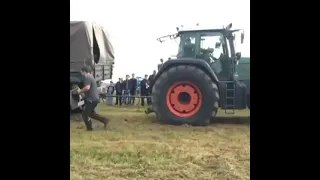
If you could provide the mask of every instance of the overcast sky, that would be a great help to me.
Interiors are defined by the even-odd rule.
[[[203,26],[217,28],[228,25],[231,21],[234,28],[240,28],[245,29],[245,37],[244,44],[236,50],[242,52],[242,56],[246,57],[250,57],[250,0],[133,0],[70,0],[70,20],[89,21],[93,21],[105,27],[111,38],[115,51],[115,67],[113,81],[119,77],[123,77],[127,74],[135,73],[136,75],[141,77],[145,74],[151,74],[153,70],[156,70],[160,58],[166,59],[177,52],[177,48],[172,48],[173,43],[163,43],[161,44],[155,39],[161,36],[176,33],[176,27],[182,25],[191,27],[198,23],[200,27]]]

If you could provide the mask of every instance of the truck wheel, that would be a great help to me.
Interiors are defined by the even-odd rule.
[[[218,87],[204,71],[196,67],[188,65],[180,65],[178,66],[169,68],[169,69],[162,73],[155,83],[152,90],[152,106],[157,115],[158,121],[162,123],[178,125],[184,124],[199,125],[209,125],[213,112],[216,112],[218,108],[219,96]]]

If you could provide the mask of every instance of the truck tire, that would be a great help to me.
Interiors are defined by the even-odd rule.
[[[209,125],[213,112],[217,111],[219,104],[219,93],[217,85],[204,71],[199,68],[189,65],[181,65],[172,67],[162,73],[155,83],[152,90],[152,105],[153,109],[157,115],[157,120],[161,123],[178,125],[185,124],[200,126]]]

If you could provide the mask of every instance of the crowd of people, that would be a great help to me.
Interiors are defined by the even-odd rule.
[[[152,104],[151,103],[151,98],[149,97],[151,94],[150,84],[152,83],[156,73],[155,69],[153,72],[150,76],[146,74],[143,79],[140,83],[140,88],[137,92],[138,82],[136,78],[134,72],[131,77],[127,74],[124,81],[123,78],[119,78],[117,82],[115,84],[111,81],[109,86],[107,88],[106,93],[107,94],[103,97],[107,99],[107,104],[112,105],[113,103],[113,96],[115,93],[116,97],[114,106],[115,105],[119,105],[120,106],[124,104],[126,105],[135,104],[137,96],[142,99],[140,100],[141,106],[145,106],[145,101],[146,99],[148,105]]]

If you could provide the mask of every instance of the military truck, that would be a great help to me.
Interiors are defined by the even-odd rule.
[[[83,78],[80,72],[83,67],[87,66],[91,67],[93,76],[95,77],[97,84],[100,84],[100,81],[107,79],[112,79],[113,72],[114,58],[114,50],[109,37],[103,27],[95,23],[83,21],[70,21],[70,109],[72,110],[77,109],[83,107],[83,96],[73,93],[72,89],[78,87],[83,88]]]
[[[216,29],[181,29],[177,27],[177,33],[156,39],[162,43],[166,38],[180,40],[177,49],[177,57],[165,62],[161,67],[156,75],[152,84],[152,112],[156,113],[158,121],[162,123],[175,124],[207,125],[213,120],[219,108],[224,109],[225,113],[234,113],[236,109],[243,109],[250,108],[250,77],[243,78],[238,75],[239,61],[241,58],[241,52],[236,52],[236,44],[242,44],[244,40],[244,30],[238,29],[232,29],[232,23],[224,28]],[[240,42],[236,43],[236,37],[240,37]],[[246,67],[242,65],[240,68]]]

